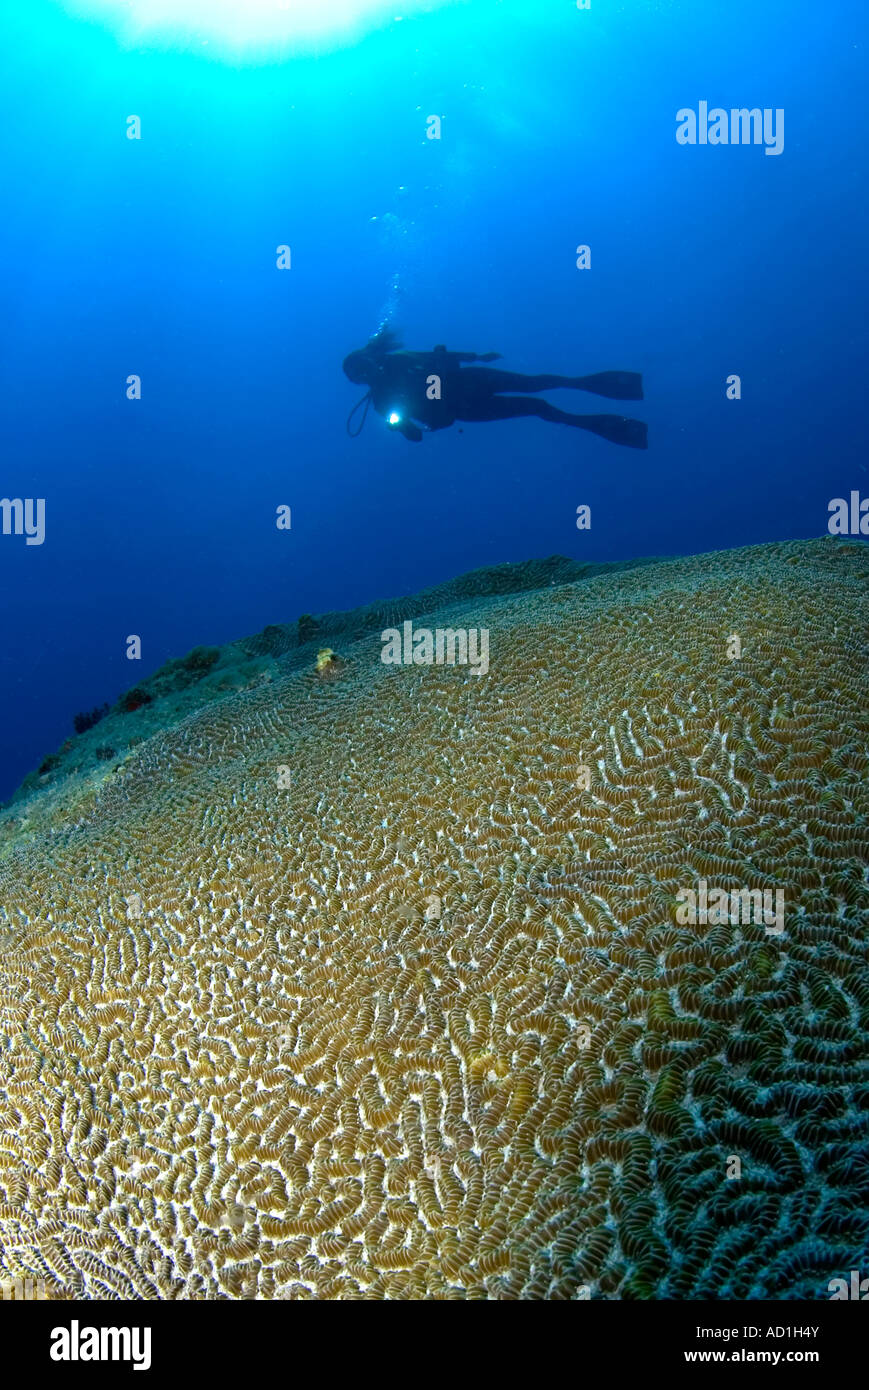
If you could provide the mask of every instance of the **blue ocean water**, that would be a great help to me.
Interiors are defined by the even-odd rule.
[[[174,28],[130,30],[123,16],[155,16],[166,5],[31,1],[0,10],[0,449],[0,498],[45,499],[44,541],[1,533],[0,797],[73,732],[73,713],[109,700],[194,644],[225,642],[279,621],[413,591],[477,566],[556,553],[594,561],[695,552],[826,533],[830,498],[869,492],[865,460],[867,209],[860,114],[866,59],[866,11],[858,0],[816,6],[804,0],[591,0],[591,4],[482,0],[402,9],[377,3],[352,32],[343,26],[313,47],[283,41],[302,10],[347,14],[354,6],[174,3]],[[620,368],[644,373],[645,400],[627,409],[649,423],[649,450],[635,451],[537,418],[452,427],[411,445],[372,414],[356,440],[344,428],[361,390],[344,379],[341,361],[387,321],[410,347],[498,351],[508,371],[577,374]],[[757,144],[680,144],[676,112],[701,104],[782,112],[780,153]],[[561,393],[549,399],[578,412],[620,409],[609,402]],[[128,635],[142,637],[142,661],[126,659]],[[234,45],[220,38],[226,14],[236,16]],[[591,529],[576,529],[577,506],[591,507]],[[278,507],[291,507],[291,529],[275,526]],[[129,377],[141,378],[141,400],[127,399]],[[741,400],[726,396],[730,376],[741,378]],[[590,268],[577,269],[578,246],[590,247]],[[290,268],[278,269],[278,247],[290,247]]]

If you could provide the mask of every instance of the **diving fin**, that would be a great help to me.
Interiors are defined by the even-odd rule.
[[[647,424],[641,421],[616,415],[602,414],[571,417],[571,423],[576,422],[579,426],[616,444],[639,449],[647,449]]]

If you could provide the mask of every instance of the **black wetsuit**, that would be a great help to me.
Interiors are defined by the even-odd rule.
[[[528,416],[585,429],[620,444],[636,448],[647,448],[645,423],[617,415],[574,415],[561,410],[546,401],[508,394],[513,392],[532,393],[558,388],[582,389],[618,399],[642,399],[642,380],[636,373],[608,372],[586,377],[569,377],[553,374],[526,375],[488,367],[466,367],[466,363],[491,360],[498,355],[452,352],[440,347],[430,352],[392,351],[378,356],[370,381],[372,405],[393,427],[415,443],[423,438],[417,422],[429,430],[445,429],[458,421],[483,422]]]

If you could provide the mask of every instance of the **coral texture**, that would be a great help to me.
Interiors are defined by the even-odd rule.
[[[148,738],[83,801],[70,777],[52,801],[52,824],[0,862],[0,1277],[42,1279],[54,1297],[317,1298],[827,1297],[827,1281],[866,1261],[869,1202],[867,780],[869,724],[865,547],[817,541],[766,546],[539,583],[540,566],[499,596],[472,580],[405,613],[430,626],[489,629],[489,674],[458,665],[384,666],[377,630],[346,620],[340,646],[348,661],[333,682],[318,680],[310,652],[268,684],[218,698]],[[776,936],[758,922],[680,924],[677,894],[700,883],[784,892],[784,931]]]

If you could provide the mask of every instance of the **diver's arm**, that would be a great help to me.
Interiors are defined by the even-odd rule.
[[[411,442],[421,442],[423,437],[423,432],[412,420],[402,420],[398,425],[393,427],[399,431],[405,438]]]
[[[502,354],[495,352],[479,354],[471,352],[449,352],[444,345],[436,345],[431,352],[403,350],[390,353],[389,360],[399,360],[412,368],[426,370],[433,367],[442,371],[457,367],[463,363],[482,362],[489,362],[501,359]]]
[[[433,351],[436,356],[442,355],[457,364],[477,362],[489,362],[500,359],[502,355],[496,352],[490,352],[482,354],[471,352],[448,352],[444,345],[437,345]]]
[[[421,442],[423,435],[423,431],[409,418],[403,417],[399,419],[389,418],[386,421],[387,427],[390,431],[400,433],[411,442]]]

